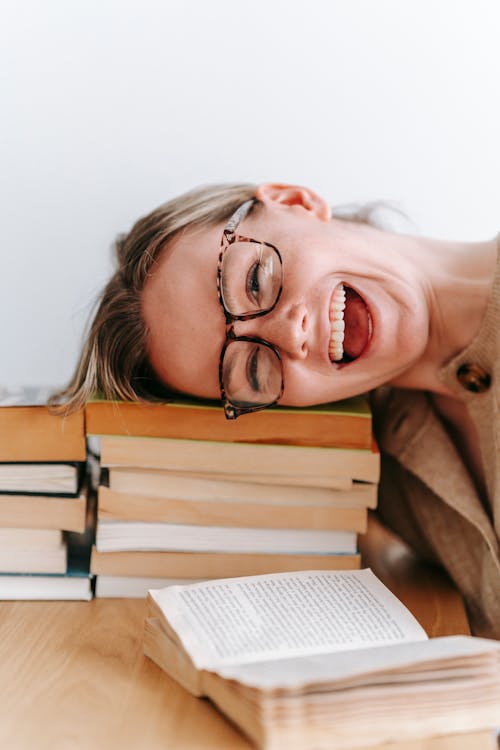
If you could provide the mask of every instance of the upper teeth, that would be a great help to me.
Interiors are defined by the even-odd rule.
[[[343,357],[344,351],[343,346],[345,331],[344,312],[346,295],[343,284],[339,284],[335,289],[330,303],[329,314],[331,325],[331,333],[329,345],[329,357],[334,361],[340,361]]]

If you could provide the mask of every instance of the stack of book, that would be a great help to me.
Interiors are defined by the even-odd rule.
[[[148,589],[187,581],[312,569],[351,569],[360,567],[356,538],[366,530],[367,509],[375,507],[380,458],[373,444],[370,409],[364,398],[307,409],[276,408],[243,417],[234,423],[225,420],[220,406],[180,399],[167,404],[114,403],[96,400],[86,405],[87,432],[100,438],[101,465],[105,470],[99,489],[96,540],[91,559],[91,572],[97,575],[96,596],[145,596]]]
[[[0,599],[88,599],[92,597],[89,563],[91,529],[87,529],[88,494],[85,483],[86,447],[83,411],[64,418],[52,415],[45,405],[49,392],[43,389],[26,388],[16,391],[0,389]]]

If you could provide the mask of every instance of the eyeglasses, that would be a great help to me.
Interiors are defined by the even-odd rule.
[[[238,320],[247,320],[263,316],[272,311],[276,305],[282,292],[283,278],[283,267],[280,253],[274,245],[237,234],[236,230],[255,202],[253,198],[240,206],[230,219],[223,232],[217,272],[217,283],[219,299],[226,318],[226,339],[220,355],[219,368],[220,391],[226,419],[235,419],[243,414],[264,409],[277,403],[282,395],[284,387],[282,360],[276,347],[260,338],[247,336],[235,336],[233,323]]]

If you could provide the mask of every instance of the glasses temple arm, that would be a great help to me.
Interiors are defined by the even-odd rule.
[[[224,232],[226,235],[234,233],[236,229],[240,223],[245,217],[248,213],[255,202],[255,199],[250,199],[241,205],[235,212],[231,217],[225,227]]]

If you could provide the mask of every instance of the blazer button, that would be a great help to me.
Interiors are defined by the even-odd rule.
[[[491,384],[491,376],[484,368],[476,364],[466,363],[459,367],[456,374],[459,382],[468,391],[476,393],[481,393],[487,390]]]

